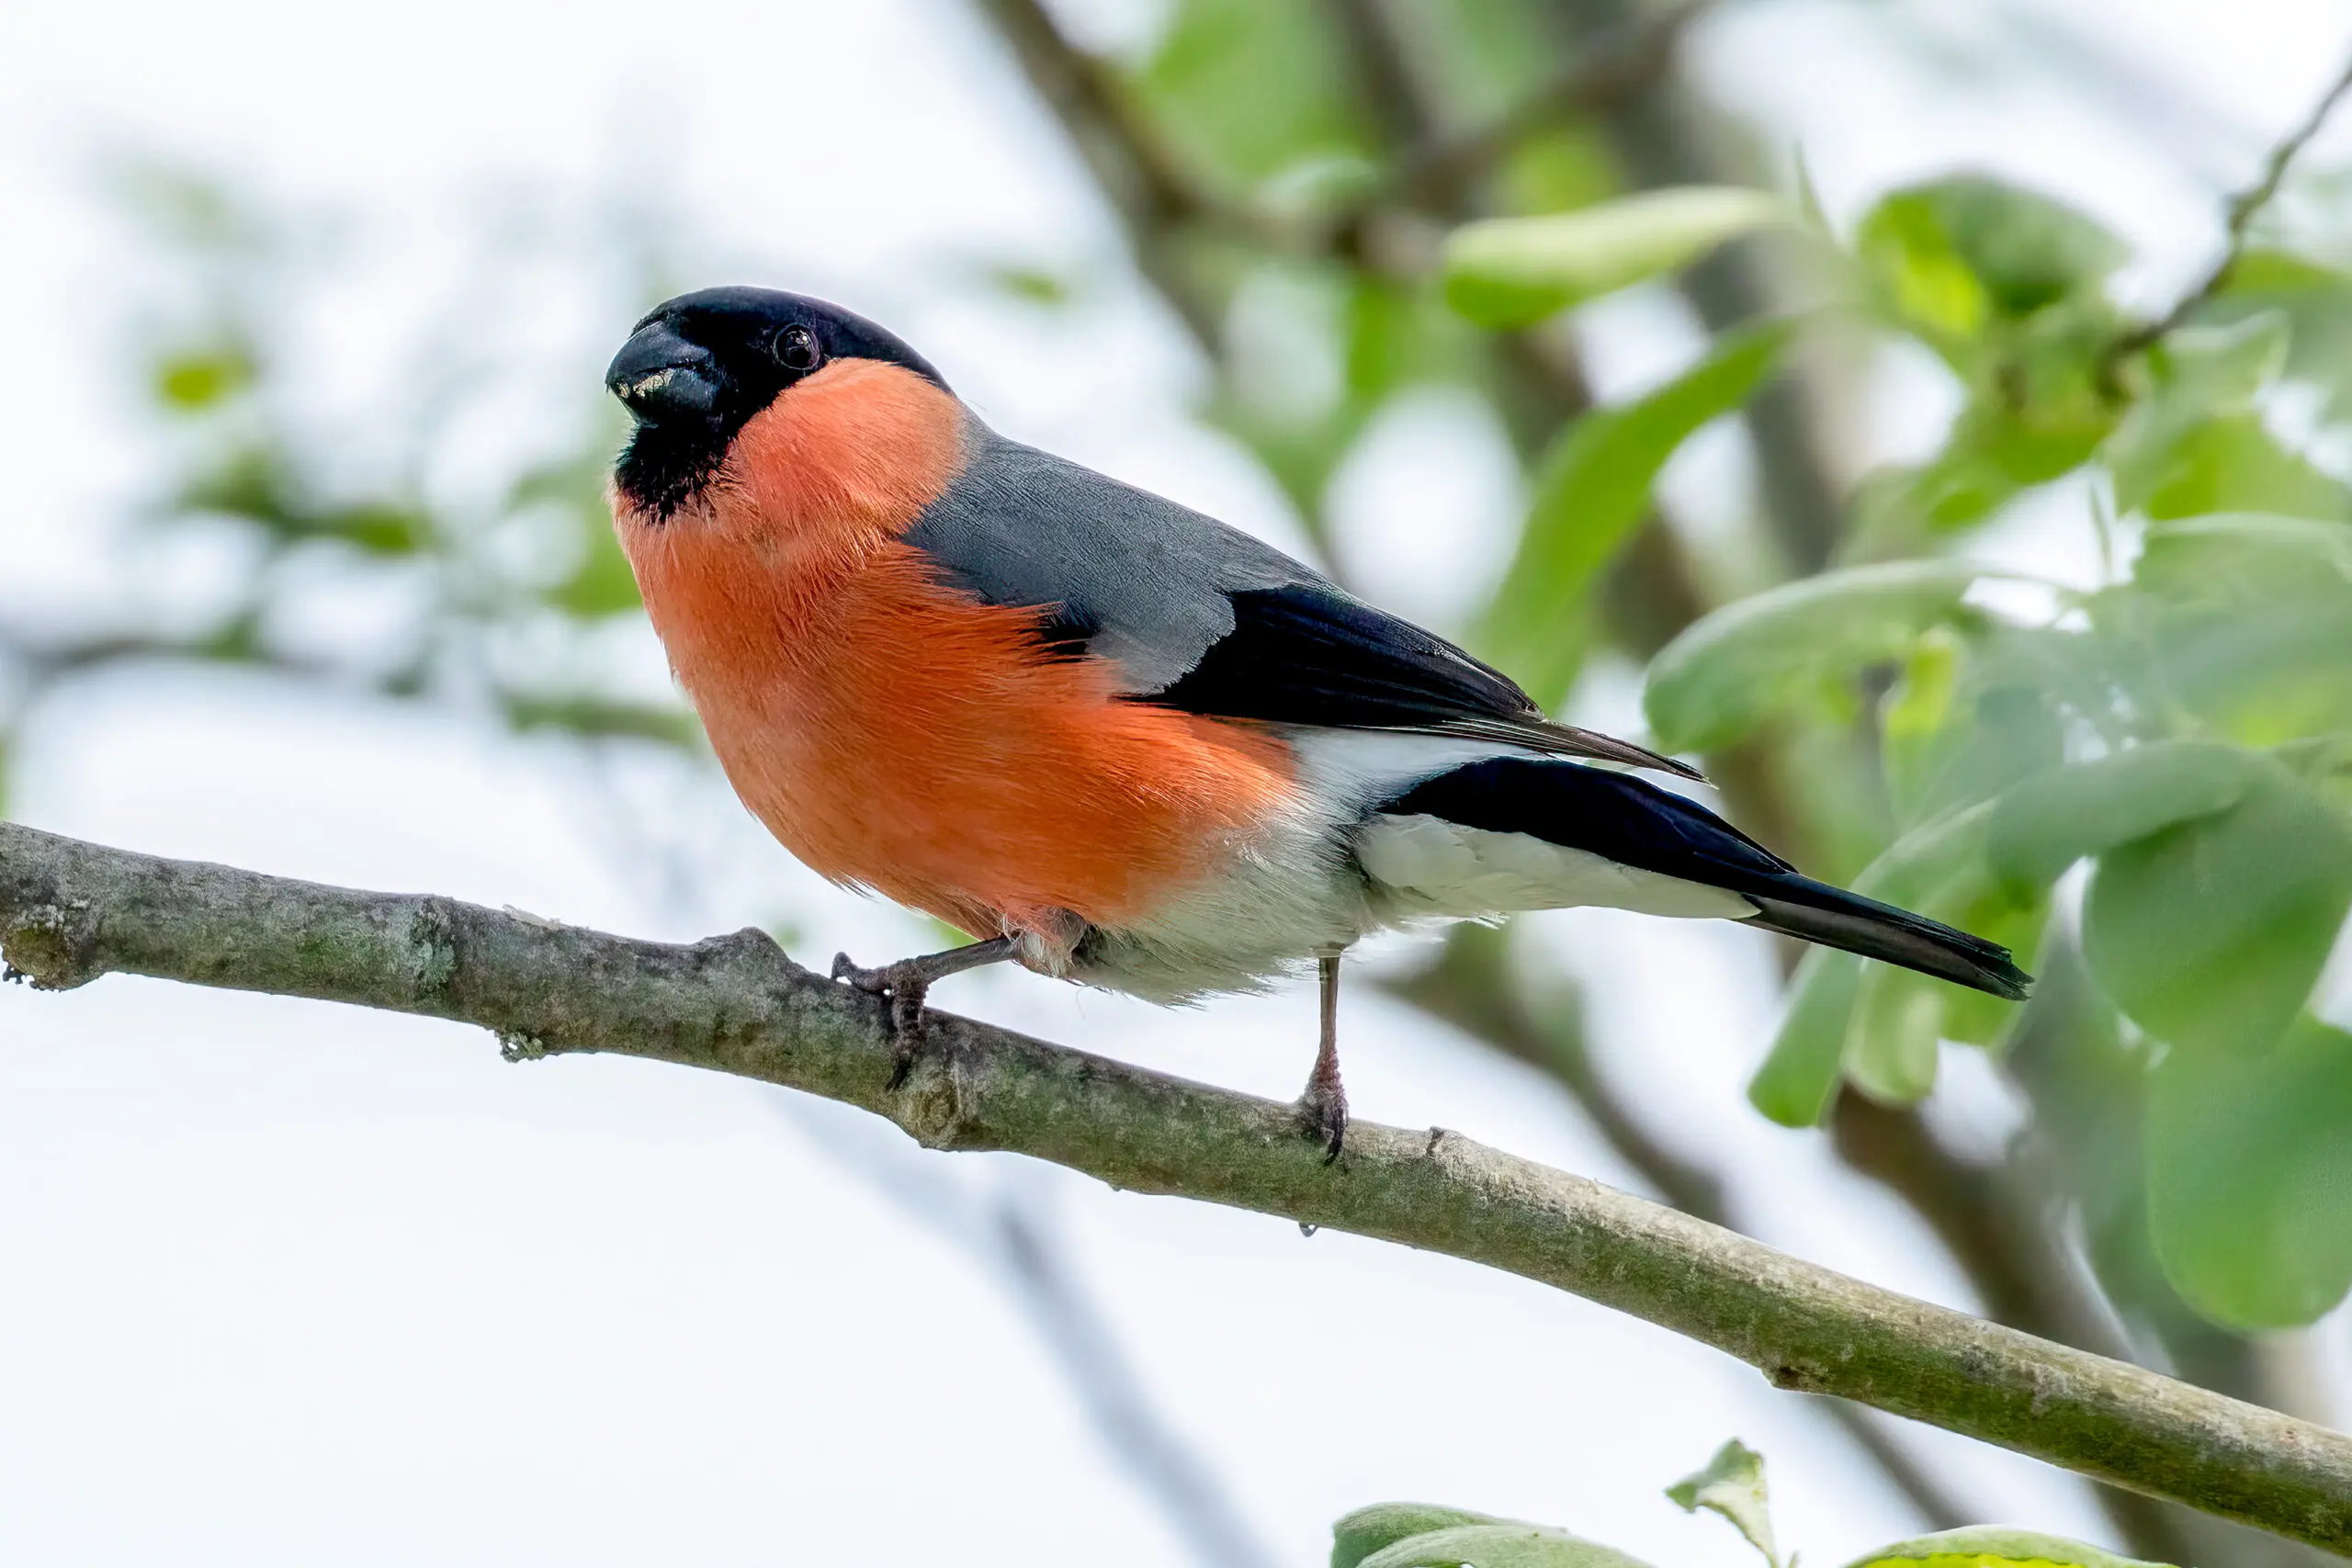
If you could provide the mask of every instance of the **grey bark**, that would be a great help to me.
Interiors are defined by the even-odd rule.
[[[757,930],[684,946],[630,940],[432,897],[362,892],[142,855],[0,823],[0,957],[39,988],[68,988],[114,972],[342,1002],[470,1022],[494,1032],[510,1058],[601,1050],[707,1068],[816,1093],[884,1115],[930,1148],[1017,1151],[1091,1174],[1120,1189],[1212,1201],[1417,1247],[1522,1275],[1637,1315],[1747,1361],[1781,1388],[1845,1397],[2339,1552],[2352,1553],[2352,1439],[2308,1423],[1869,1285],[1650,1201],[1494,1150],[1446,1130],[1355,1124],[1344,1157],[1329,1167],[1291,1107],[1169,1077],[944,1014],[931,1015],[925,1059],[895,1092],[882,1004],[798,967]]]

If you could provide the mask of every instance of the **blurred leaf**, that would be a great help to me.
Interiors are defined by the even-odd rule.
[[[1937,1041],[1946,1038],[1984,1041],[2009,1024],[2014,1008],[1985,1010],[1965,987],[1818,946],[1806,948],[1792,981],[1790,1009],[1748,1089],[1748,1100],[1767,1117],[1786,1126],[1814,1125],[1825,1115],[1842,1074],[1884,1103],[1910,1103],[1933,1088]],[[2044,911],[2039,899],[2022,899],[1994,883],[1983,867],[1984,829],[1993,809],[1988,803],[1954,812],[1905,834],[1855,877],[1854,891],[1975,930],[2029,953],[2037,939]]]
[[[303,532],[344,539],[373,554],[387,556],[412,555],[427,546],[435,527],[431,513],[424,508],[394,502],[370,502],[309,513],[296,513],[293,519]]]
[[[1667,1496],[1688,1513],[1707,1508],[1726,1519],[1776,1568],[1781,1562],[1773,1540],[1762,1456],[1735,1438],[1726,1442],[1702,1470],[1668,1488]]]
[[[1862,959],[1825,946],[1806,946],[1791,982],[1789,1008],[1764,1060],[1749,1081],[1747,1097],[1760,1113],[1783,1126],[1806,1127],[1821,1123],[1840,1081],[1849,1026],[1860,988]]]
[[[1645,1564],[1624,1553],[1556,1529],[1519,1524],[1480,1524],[1459,1526],[1404,1539],[1362,1560],[1360,1568],[1645,1568]]]
[[[2336,594],[2352,586],[2352,531],[2308,519],[2252,513],[2207,515],[2152,528],[2132,578],[2136,586],[2182,602],[2218,601],[2236,604],[2301,582]]]
[[[1966,562],[1926,559],[1832,571],[1757,594],[1711,614],[1683,632],[1651,662],[1644,705],[1655,738],[1668,751],[1710,751],[1735,741],[1798,697],[1880,661],[1903,657],[1927,629],[1959,618],[1963,597],[1982,570]]]
[[[1932,627],[1917,640],[1883,705],[1880,724],[1883,761],[1889,791],[1903,821],[1912,824],[1992,796],[2023,779],[2060,765],[2064,752],[2063,727],[2048,683],[1992,649],[1972,653],[1971,643],[1948,627]]]
[[[1077,291],[1071,277],[1044,266],[1006,262],[989,265],[982,269],[981,281],[995,292],[1012,299],[1045,308],[1059,308],[1070,303]]]
[[[2190,1304],[2216,1322],[2245,1330],[2308,1325],[2334,1307],[2352,1284],[2352,1033],[2305,1018],[2295,1023],[2278,1053],[2256,1060],[2195,1051],[2173,1051],[2153,1073],[2145,1137],[2150,1224],[2165,1274]]]
[[[2231,268],[2218,297],[2200,311],[2199,320],[2228,321],[2260,312],[2282,312],[2290,325],[2286,375],[2324,389],[2331,396],[2324,416],[2340,422],[2346,415],[2347,399],[2352,399],[2352,273],[2283,251],[2257,246],[2243,254]]]
[[[2280,374],[2289,352],[2288,322],[2283,313],[2264,312],[2223,327],[2182,327],[2166,335],[2150,351],[2156,371],[2158,393],[2142,404],[2160,416],[2166,412],[2162,405],[2177,400],[2192,413],[2237,412],[2251,407],[2256,394]]]
[[[1519,212],[1540,213],[1582,209],[1613,196],[1621,187],[1620,175],[1605,130],[1594,121],[1585,120],[1559,126],[1547,132],[1528,137],[1512,149],[1497,171],[1495,184],[1504,208]]]
[[[1354,282],[1346,306],[1345,378],[1349,394],[1367,405],[1377,403],[1408,385],[1457,376],[1467,367],[1469,344],[1476,335],[1443,310],[1426,290],[1402,287],[1388,279],[1367,277]]]
[[[2352,491],[2280,446],[2255,411],[2256,394],[2277,377],[2288,358],[2288,321],[2282,313],[2266,312],[2225,327],[2187,328],[2173,334],[2152,357],[2155,384],[2119,425],[2106,450],[2119,510],[2168,519],[2217,512],[2261,512],[2329,518],[2352,517]]]
[[[1792,333],[1788,324],[1773,321],[1729,333],[1709,356],[1665,385],[1632,402],[1593,411],[1569,427],[1544,459],[1516,557],[1487,619],[1484,641],[1498,661],[1519,673],[1538,702],[1549,709],[1565,697],[1581,653],[1582,603],[1595,578],[1646,513],[1655,479],[1672,455],[1697,429],[1744,403],[1772,371]]]
[[[1882,1105],[1910,1105],[1926,1097],[1935,1086],[1942,1041],[1992,1046],[2007,1036],[2023,1016],[2015,1003],[1887,963],[1862,963],[1841,1059],[1845,1078]],[[1999,884],[1984,864],[1983,851],[1991,807],[1982,806],[1948,816],[1904,837],[1857,879],[1857,889],[1983,937],[2032,961],[2047,916],[2047,901],[2037,890],[2019,892]]]
[[[175,412],[195,413],[208,411],[248,389],[256,379],[257,371],[251,355],[241,348],[219,348],[164,355],[154,367],[153,385],[158,400]]]
[[[1331,34],[1325,8],[1310,0],[1181,0],[1157,51],[1136,79],[1136,88],[1185,149],[1230,179],[1254,185],[1301,165],[1349,155],[1362,161],[1372,150],[1342,73],[1346,52]]]
[[[1901,677],[1889,692],[1881,714],[1882,750],[1889,786],[1907,816],[1925,793],[1938,739],[1951,733],[1964,645],[1948,627],[1931,627],[1918,638],[1905,663]]]
[[[1983,874],[1937,908],[1935,917],[2008,949],[2027,970],[2037,969],[2050,915],[2050,900],[2040,892],[2021,895]],[[1881,985],[1898,977],[1928,987],[1940,998],[1942,1016],[1939,1033],[1943,1040],[1995,1050],[2004,1048],[2023,1025],[2026,1011],[2010,999],[1881,964]]]
[[[2102,853],[2085,904],[2084,942],[2086,960],[2102,987],[2134,1021],[2158,1038],[2188,1050],[2259,1052],[2275,1043],[2303,1007],[2352,903],[2352,825],[2320,794],[2267,759],[2238,801],[2222,811],[2184,820]]]
[[[1944,983],[1882,964],[1865,963],[1859,972],[1854,1008],[1848,1021],[1840,1064],[1843,1077],[1869,1098],[1883,1105],[1908,1106],[1924,1099],[1935,1088],[1945,1013]]]
[[[2352,530],[2340,525],[2267,515],[2217,515],[2150,525],[2130,592],[2103,608],[2109,620],[2121,616],[2154,650],[2165,699],[2199,716],[2245,743],[2267,746],[2303,736],[2352,727]]]
[[[1569,212],[1536,217],[1494,219],[1464,225],[1448,238],[1442,261],[1446,300],[1462,314],[1484,326],[1499,329],[1528,325],[1573,304],[1681,267],[1727,241],[1788,218],[1786,207],[1770,193],[1736,187],[1689,186],[1640,192]]]
[[[2352,490],[2282,446],[2258,415],[2250,412],[2205,422],[2187,431],[2170,453],[2171,464],[2140,505],[2150,519],[2182,518],[2217,512],[2253,510],[2325,520],[2352,520]]]
[[[1407,1538],[1456,1527],[1518,1523],[1481,1513],[1420,1503],[1400,1502],[1375,1504],[1351,1512],[1334,1523],[1330,1568],[1355,1568],[1365,1558]]]
[[[2129,256],[2125,246],[2089,217],[2056,200],[1991,177],[1959,175],[1890,193],[1864,218],[1857,231],[1857,248],[1887,313],[1964,367],[1977,364],[1973,342],[1999,319],[2020,320],[2077,295],[2093,294]]]
[[[595,618],[637,610],[641,601],[632,568],[609,526],[590,529],[585,555],[578,568],[548,595],[550,604],[582,618]]]
[[[1862,967],[1842,1060],[1846,1080],[1883,1105],[1910,1105],[1925,1098],[1935,1087],[1942,1041],[1993,1048],[2016,1030],[2024,1013],[2014,1002],[1894,965],[1865,962]],[[2048,902],[2037,893],[2019,896],[2001,887],[1979,866],[1971,864],[1931,896],[1909,901],[1918,911],[2008,948],[2030,967],[2047,919]]]
[[[582,737],[642,739],[685,751],[700,746],[702,734],[698,720],[684,708],[619,702],[591,696],[533,696],[509,694],[503,701],[508,721],[516,730],[554,729]]]
[[[2019,887],[2044,887],[2056,881],[2075,862],[2233,807],[2265,775],[2267,765],[2258,756],[2235,747],[2208,742],[2170,740],[2137,746],[2098,760],[2041,774],[2005,793],[1996,804],[1987,826],[1986,858],[1996,876]]]
[[[2098,1547],[2053,1536],[2000,1527],[1974,1526],[1911,1540],[1871,1551],[1855,1560],[1848,1568],[2169,1568],[2165,1565],[2124,1558]]]

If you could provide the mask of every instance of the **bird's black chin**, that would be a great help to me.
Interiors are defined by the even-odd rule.
[[[656,318],[642,324],[630,337],[608,367],[605,385],[636,422],[636,429],[615,473],[620,491],[653,521],[662,521],[695,498],[720,465],[741,417],[727,377],[710,350],[680,335],[667,319]]]
[[[650,522],[662,523],[699,498],[724,461],[730,437],[718,418],[663,420],[658,423],[641,416],[616,465],[614,476],[618,492]]]

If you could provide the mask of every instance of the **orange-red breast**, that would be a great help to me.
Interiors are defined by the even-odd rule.
[[[786,292],[730,287],[671,299],[638,324],[607,375],[638,425],[614,476],[616,525],[656,629],[735,790],[781,842],[820,874],[928,912],[982,940],[970,947],[842,976],[892,996],[904,1069],[931,980],[994,959],[1164,1001],[1252,988],[1312,959],[1321,963],[1325,1005],[1322,1046],[1304,1106],[1335,1153],[1345,1125],[1333,1033],[1338,954],[1366,932],[1403,922],[1579,905],[1736,919],[2017,998],[2029,983],[2004,949],[1923,918],[1811,880],[1693,801],[1599,762],[1698,775],[1635,745],[1549,721],[1514,682],[1446,641],[1361,601],[1299,562],[1206,516],[997,434],[964,406],[929,363],[886,330],[832,305]]]

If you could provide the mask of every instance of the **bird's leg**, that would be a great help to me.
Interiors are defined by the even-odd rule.
[[[888,998],[895,1064],[888,1086],[893,1091],[905,1083],[922,1043],[923,1010],[928,988],[938,980],[964,971],[1016,957],[1020,943],[1018,936],[1002,936],[869,969],[855,965],[845,953],[835,955],[830,976],[867,993]]]
[[[1307,1131],[1325,1145],[1327,1164],[1336,1161],[1341,1151],[1349,1121],[1346,1096],[1341,1083],[1337,1047],[1337,1024],[1340,953],[1335,950],[1318,955],[1320,1026],[1317,1055],[1297,1106]]]

